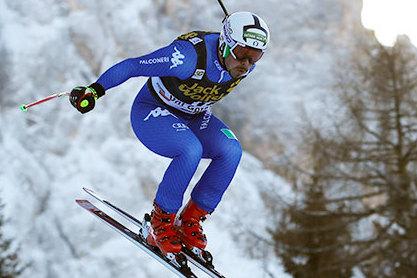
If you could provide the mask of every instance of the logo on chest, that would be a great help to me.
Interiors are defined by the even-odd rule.
[[[191,78],[193,79],[202,80],[203,77],[205,73],[205,70],[201,69],[196,69],[195,73],[194,74]]]
[[[208,102],[206,101],[217,101],[221,99],[227,94],[223,92],[223,91],[222,87],[218,85],[210,86],[207,87],[199,85],[198,83],[191,84],[193,85],[183,84],[179,85],[178,89],[183,93],[183,95],[188,97],[192,99],[192,100]]]

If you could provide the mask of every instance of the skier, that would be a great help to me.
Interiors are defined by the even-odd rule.
[[[206,247],[207,241],[201,226],[202,221],[215,210],[234,175],[241,157],[242,150],[239,142],[231,130],[211,112],[212,105],[230,93],[255,67],[255,63],[260,60],[268,45],[270,34],[265,21],[252,12],[237,12],[225,17],[221,33],[196,31],[181,35],[169,45],[144,56],[127,59],[111,67],[100,76],[97,81],[86,87],[76,87],[71,91],[70,102],[80,113],[86,113],[94,108],[96,100],[103,96],[105,92],[133,77],[142,76],[150,77],[135,98],[131,112],[131,125],[138,139],[153,152],[172,159],[157,190],[151,215],[151,227],[147,242],[159,248],[164,255],[180,252],[183,244],[188,248],[198,248],[202,250]],[[178,216],[177,214],[182,205],[184,193],[202,157],[213,160],[192,191],[191,198]]]

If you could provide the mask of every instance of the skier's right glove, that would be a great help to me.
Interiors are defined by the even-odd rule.
[[[95,106],[95,101],[99,98],[105,94],[105,90],[102,85],[98,83],[94,83],[86,87],[81,86],[74,88],[71,92],[69,98],[70,102],[77,110],[83,114],[88,112],[92,110]]]

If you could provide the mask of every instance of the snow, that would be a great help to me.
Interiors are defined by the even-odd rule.
[[[33,262],[33,269],[27,275],[38,277],[93,277],[124,277],[128,275],[139,277],[168,277],[169,273],[123,238],[77,207],[74,199],[87,197],[81,190],[81,186],[94,187],[112,198],[116,204],[120,204],[127,210],[138,217],[151,208],[151,199],[157,183],[169,161],[152,154],[132,137],[128,139],[107,139],[98,149],[88,144],[84,145],[85,150],[77,158],[70,154],[74,149],[69,150],[67,156],[59,158],[51,153],[38,160],[35,154],[31,153],[11,137],[5,136],[3,140],[4,154],[9,162],[7,166],[2,164],[2,169],[7,169],[7,173],[2,173],[1,183],[7,185],[2,190],[2,196],[8,203],[6,210],[14,230],[9,233],[22,243],[24,260]],[[263,212],[261,200],[255,187],[264,188],[271,186],[278,186],[284,195],[289,190],[288,185],[279,178],[263,168],[259,161],[245,153],[241,167],[222,205],[208,221],[206,229],[209,236],[209,249],[214,255],[217,267],[229,277],[252,277],[259,272],[261,262],[244,257],[244,248],[236,244],[227,232],[231,227],[227,225],[229,218],[240,219],[242,212],[257,228],[261,226],[253,220],[264,221],[265,217],[258,217]],[[16,125],[6,118],[6,124],[1,126],[5,133],[11,133]],[[209,161],[204,161],[192,183],[196,182]],[[244,207],[235,205],[240,202],[247,203]],[[69,243],[60,234],[59,226]],[[127,164],[136,165],[132,169]],[[48,172],[53,170],[54,177]],[[241,274],[242,269],[247,276]],[[71,247],[76,251],[72,254]],[[142,272],[149,274],[141,276]],[[95,126],[100,126],[98,121]]]
[[[6,50],[1,71],[6,71],[10,77],[0,88],[0,194],[6,205],[5,212],[10,221],[5,233],[21,244],[21,258],[32,265],[22,277],[172,277],[171,273],[129,242],[77,206],[74,199],[89,197],[80,190],[84,186],[94,188],[134,215],[139,217],[150,211],[157,186],[170,160],[152,153],[137,140],[130,128],[129,118],[130,108],[136,93],[146,80],[142,78],[132,79],[109,92],[99,102],[93,112],[81,115],[70,106],[67,99],[57,99],[38,106],[24,113],[18,110],[19,105],[62,91],[93,82],[99,73],[123,58],[141,55],[168,43],[180,33],[198,29],[216,30],[220,27],[221,9],[214,3],[199,3],[192,6],[186,1],[166,2],[178,7],[170,13],[160,16],[162,1],[127,1],[71,0],[24,1],[2,0],[0,4],[0,50]],[[230,114],[230,120],[245,123],[241,126],[235,125],[241,136],[269,136],[271,131],[279,134],[292,133],[302,106],[313,112],[320,109],[316,99],[331,92],[327,87],[331,80],[330,73],[335,59],[346,50],[345,39],[353,27],[344,27],[346,17],[359,17],[354,1],[343,0],[337,1],[266,1],[262,7],[248,0],[240,1],[230,0],[230,10],[252,10],[265,17],[269,23],[273,34],[271,48],[257,69],[234,94],[219,105],[221,111]],[[248,257],[244,235],[249,231],[265,239],[267,235],[265,230],[271,218],[264,206],[261,193],[277,194],[284,201],[290,203],[293,197],[291,187],[281,178],[267,169],[252,155],[245,153],[236,175],[217,210],[204,225],[209,238],[208,249],[214,254],[216,267],[228,277],[269,277],[268,272],[277,277],[287,277],[280,263],[269,248],[258,248],[258,258]],[[190,190],[202,174],[209,161],[203,161],[191,183]],[[204,15],[188,18],[191,13]]]

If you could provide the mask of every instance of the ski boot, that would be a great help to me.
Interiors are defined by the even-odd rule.
[[[202,229],[200,222],[203,222],[209,214],[208,212],[201,208],[194,202],[190,200],[185,207],[178,218],[176,222],[176,226],[178,227],[178,234],[184,246],[194,254],[201,261],[210,266],[212,266],[212,255],[208,251],[204,250],[207,245],[207,238]]]
[[[151,213],[150,220],[149,234],[147,235],[146,240],[149,245],[153,246],[158,248],[164,256],[181,252],[182,247],[181,242],[177,234],[176,226],[174,226],[174,222],[176,215],[175,213],[168,213],[164,211],[154,202],[154,208]]]

